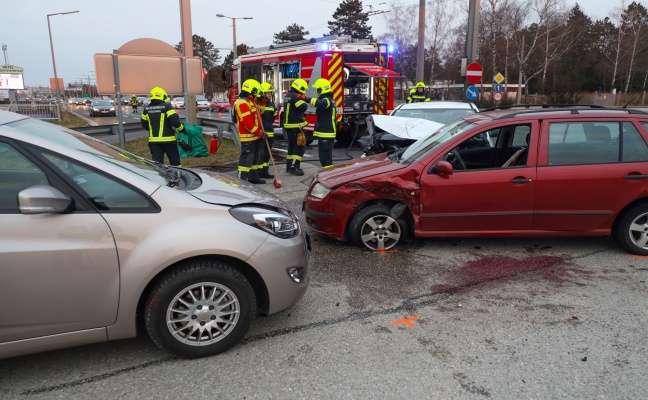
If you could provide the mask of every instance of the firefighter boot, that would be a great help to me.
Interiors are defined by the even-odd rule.
[[[295,175],[300,176],[304,175],[304,171],[300,168],[300,162],[299,160],[295,160],[295,165],[293,171],[289,173],[291,173]]]
[[[238,176],[239,179],[245,181],[247,181],[249,176],[249,172],[245,172],[239,171]]]
[[[260,177],[263,178],[273,179],[274,177],[274,175],[270,174],[269,171],[269,167],[263,167],[260,173]]]
[[[258,171],[256,170],[252,170],[249,175],[248,179],[246,180],[250,183],[257,184],[264,184],[267,182],[264,180],[259,178]]]
[[[294,167],[292,166],[293,162],[292,160],[287,160],[286,163],[286,172],[289,173],[294,173]]]

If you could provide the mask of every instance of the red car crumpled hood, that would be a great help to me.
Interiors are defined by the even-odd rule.
[[[394,171],[405,168],[406,165],[393,162],[387,158],[387,152],[365,158],[354,159],[321,172],[317,174],[316,179],[328,188],[334,188],[357,180],[375,175],[388,173]]]

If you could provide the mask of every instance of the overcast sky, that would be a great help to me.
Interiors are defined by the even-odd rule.
[[[47,23],[47,14],[75,11],[80,13],[50,16],[52,37],[58,77],[64,79],[65,85],[82,79],[87,83],[89,74],[94,84],[94,53],[110,53],[128,41],[138,38],[155,38],[175,46],[181,39],[179,0],[67,0],[63,1],[43,0],[2,0],[3,15],[0,24],[0,43],[7,45],[7,58],[0,61],[24,68],[24,82],[26,86],[49,86],[49,78],[54,76]],[[221,58],[228,54],[232,46],[232,20],[224,18],[216,18],[215,14],[223,14],[230,17],[253,17],[253,20],[237,20],[236,26],[237,44],[245,43],[254,47],[262,47],[271,44],[273,35],[293,23],[298,23],[310,31],[310,37],[316,37],[328,32],[328,22],[341,0],[276,0],[254,1],[218,0],[191,0],[192,17],[192,32],[207,39],[221,49]],[[579,4],[586,14],[594,19],[601,19],[620,6],[622,0],[579,0]],[[376,36],[385,32],[382,15],[371,16],[369,22]],[[384,3],[390,0],[362,0],[367,11],[372,4],[373,10],[387,9]],[[406,4],[419,5],[419,0],[401,0]],[[565,0],[568,5],[576,4],[576,0]],[[412,20],[415,24],[418,16],[412,15]]]

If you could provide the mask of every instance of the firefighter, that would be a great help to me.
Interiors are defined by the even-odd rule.
[[[310,99],[310,104],[316,108],[316,113],[317,119],[314,128],[314,132],[313,136],[318,139],[318,146],[320,163],[323,168],[329,168],[333,166],[333,160],[332,155],[333,147],[336,136],[336,104],[333,98],[330,82],[326,79],[320,78],[313,85],[318,94],[318,98],[314,98]]]
[[[410,90],[410,94],[407,99],[407,103],[420,102],[427,102],[431,101],[425,91],[425,83],[423,82],[418,82],[416,85],[416,90],[412,93]]]
[[[288,93],[283,97],[284,113],[284,117],[283,126],[285,129],[288,141],[288,148],[286,166],[286,172],[299,176],[304,175],[304,171],[300,167],[301,162],[305,151],[305,146],[297,144],[298,135],[302,132],[302,128],[307,125],[305,118],[305,112],[308,108],[309,99],[305,95],[308,85],[306,81],[298,78],[294,80]]]
[[[247,79],[242,85],[239,98],[235,103],[234,107],[241,146],[241,152],[238,169],[239,173],[239,179],[247,181],[254,184],[263,184],[267,182],[259,178],[259,171],[261,168],[261,162],[262,146],[265,146],[264,140],[268,140],[268,136],[262,131],[262,123],[255,102],[255,98],[260,95],[261,87],[259,82],[254,79]]]
[[[144,107],[141,117],[141,124],[144,129],[148,130],[149,134],[149,147],[152,156],[152,160],[161,164],[164,164],[164,153],[168,157],[170,165],[177,166],[181,166],[180,156],[177,146],[177,138],[175,129],[186,134],[187,131],[181,122],[179,116],[175,110],[166,100],[168,97],[166,92],[161,87],[154,87],[150,93],[150,102],[148,106]]]
[[[258,102],[262,117],[263,128],[268,137],[267,141],[269,146],[263,144],[263,153],[260,173],[260,177],[272,179],[274,175],[270,174],[269,171],[270,150],[273,146],[274,142],[274,122],[277,112],[273,98],[275,89],[270,83],[266,82],[261,84],[261,96]]]
[[[138,113],[137,109],[138,107],[138,100],[136,95],[134,93],[131,97],[130,103],[132,108],[132,110],[134,113]]]

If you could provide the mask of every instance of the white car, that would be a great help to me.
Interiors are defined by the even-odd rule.
[[[175,109],[184,108],[185,108],[184,98],[182,97],[176,97],[171,100],[171,104]]]
[[[472,103],[456,101],[431,101],[429,102],[422,102],[403,104],[396,107],[390,114],[392,116],[411,118],[422,118],[431,121],[437,122],[445,125],[446,124],[457,119],[479,111],[477,107]]]

